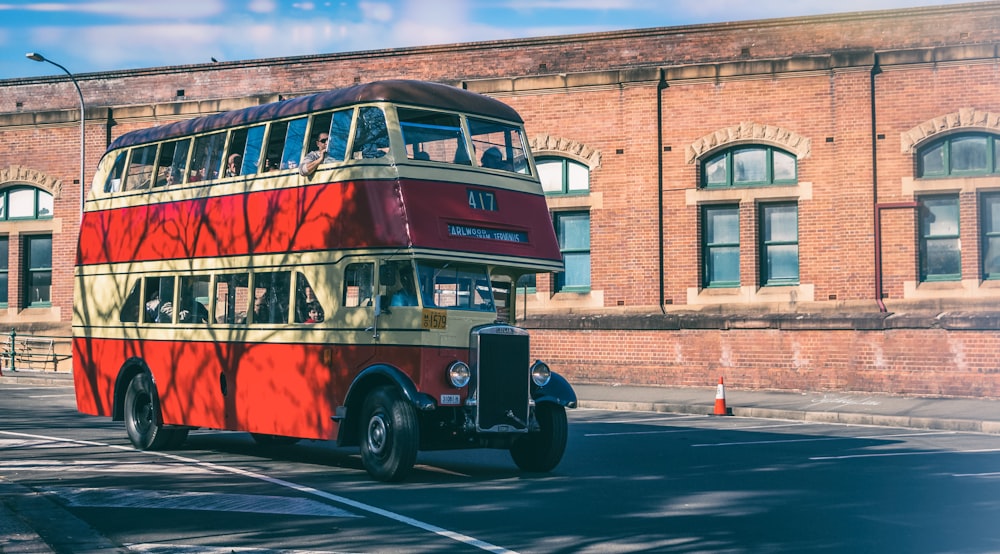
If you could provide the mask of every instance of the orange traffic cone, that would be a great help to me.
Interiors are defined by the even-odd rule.
[[[722,376],[720,377],[716,392],[714,411],[713,415],[730,415],[726,405],[724,385]]]

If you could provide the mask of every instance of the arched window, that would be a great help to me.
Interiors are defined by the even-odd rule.
[[[979,132],[969,132],[949,135],[929,143],[918,150],[917,157],[918,166],[917,171],[918,177],[927,178],[986,175],[1000,173],[1000,136]]]
[[[0,220],[52,219],[53,215],[53,196],[49,193],[37,188],[28,186],[15,186],[0,191]]]
[[[576,161],[560,157],[539,157],[535,161],[544,192],[548,195],[569,194],[585,194],[589,192],[589,182],[590,170],[588,166]]]
[[[701,185],[708,188],[784,184],[795,184],[797,180],[797,159],[795,155],[774,147],[765,145],[740,145],[723,150],[705,158],[701,164]]]

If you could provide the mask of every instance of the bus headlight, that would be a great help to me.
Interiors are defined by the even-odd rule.
[[[531,367],[531,377],[535,385],[542,387],[549,383],[551,376],[551,372],[549,367],[543,362],[537,359]]]
[[[465,362],[459,361],[454,361],[447,367],[447,376],[450,383],[453,387],[460,388],[465,386],[469,383],[471,376],[471,371],[469,366]]]

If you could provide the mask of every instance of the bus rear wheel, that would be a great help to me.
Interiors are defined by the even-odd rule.
[[[535,415],[541,430],[518,438],[511,446],[510,453],[513,460],[520,469],[531,472],[548,472],[554,469],[562,459],[566,447],[568,432],[567,416],[564,407],[551,403],[540,403],[535,406]]]
[[[126,391],[124,402],[124,416],[127,434],[130,441],[135,448],[141,450],[159,450],[174,442],[175,430],[167,428],[161,424],[157,394],[151,376],[144,371],[135,375],[131,380]],[[185,428],[184,435],[185,440],[187,433]]]
[[[415,463],[419,445],[419,430],[416,411],[413,405],[401,397],[398,391],[391,387],[381,387],[370,393],[363,405],[360,423],[361,451],[362,462],[367,472],[375,479],[381,481],[399,481],[409,473]]]

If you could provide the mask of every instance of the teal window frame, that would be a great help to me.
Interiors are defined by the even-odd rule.
[[[0,235],[0,307],[5,308],[9,306],[9,235]]]
[[[567,266],[572,266],[570,271],[557,272],[554,276],[554,291],[559,292],[590,292],[591,285],[590,215],[589,211],[568,211],[557,212],[552,216],[561,253]],[[574,219],[581,221],[586,220],[586,234],[568,236],[566,224]],[[587,273],[585,279],[581,278],[583,273]]]
[[[701,240],[702,244],[702,287],[707,288],[730,288],[740,286],[740,216],[738,204],[710,204],[701,206],[702,226]],[[724,229],[717,225],[725,222],[715,216],[736,216],[735,235],[732,234],[733,229]],[[735,278],[722,278],[727,265],[731,267],[735,265]]]
[[[760,282],[762,286],[776,286],[799,285],[800,267],[798,224],[798,202],[770,202],[759,204],[760,252]],[[794,233],[789,233],[787,228],[780,225],[781,221],[775,216],[782,214],[794,213]],[[793,259],[793,265],[789,265],[788,261]],[[794,208],[789,213],[788,208]],[[789,256],[793,251],[795,256]]]
[[[24,269],[22,277],[23,283],[23,307],[51,307],[52,280],[53,266],[52,234],[24,235],[22,243],[23,249]],[[34,244],[43,245],[43,240],[48,242],[47,250],[36,251]],[[44,295],[39,289],[45,288]],[[48,283],[45,285],[46,273]]]
[[[575,195],[585,195],[590,193],[590,170],[587,165],[568,158],[557,156],[538,156],[535,162],[543,187],[544,192],[548,196]],[[558,164],[558,179],[551,178],[553,174],[546,170],[547,166]],[[554,183],[556,179],[558,183]]]
[[[961,254],[960,241],[961,237],[959,196],[955,193],[945,195],[929,195],[920,197],[919,220],[919,276],[921,282],[948,281],[956,281],[961,279]],[[953,225],[948,224],[943,218],[950,213],[953,217]],[[951,271],[938,269],[945,266],[951,267]],[[948,260],[948,256],[954,259]]]
[[[1000,136],[983,132],[966,132],[952,134],[941,138],[920,147],[917,152],[917,178],[944,178],[993,175],[1000,174],[1000,154]],[[956,161],[960,158],[954,154],[957,145],[979,139],[983,140],[984,149],[981,153],[983,157],[982,167],[972,168],[956,167]],[[936,157],[935,163],[928,163]]]
[[[769,145],[751,145],[735,146],[716,152],[701,161],[701,188],[728,188],[798,184],[798,160],[794,153]],[[757,179],[750,178],[740,179],[737,175],[735,159],[745,155],[763,155],[763,170],[762,177]],[[775,157],[776,153],[793,164],[791,178],[775,177]],[[724,180],[710,180],[713,172],[710,167],[721,162],[724,163]]]
[[[980,202],[981,256],[980,260],[982,277],[985,280],[1000,280],[1000,192],[989,192],[980,194]]]
[[[13,186],[0,191],[0,220],[7,221],[45,220],[53,218],[54,199],[52,194],[36,187],[28,186]],[[19,216],[11,216],[12,207],[16,207],[12,203],[12,195],[17,195],[13,200],[17,200],[21,196],[17,193],[32,191],[32,204],[28,210],[13,210],[17,213],[30,212],[30,215]],[[48,209],[48,213],[42,213],[44,209]],[[47,208],[42,208],[43,204]]]

